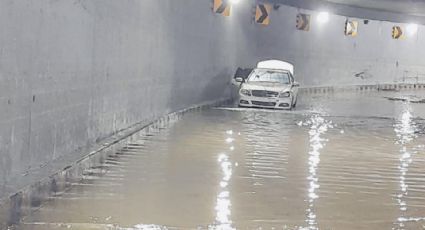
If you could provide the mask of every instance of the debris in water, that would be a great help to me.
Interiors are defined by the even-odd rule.
[[[425,98],[419,98],[416,96],[407,96],[403,97],[383,97],[385,98],[392,101],[399,101],[415,103],[425,103]]]

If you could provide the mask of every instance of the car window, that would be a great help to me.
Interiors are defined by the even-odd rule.
[[[259,69],[255,69],[251,74],[249,77],[248,82],[268,82],[284,84],[290,84],[290,77],[288,73],[286,72],[280,72],[271,70]]]

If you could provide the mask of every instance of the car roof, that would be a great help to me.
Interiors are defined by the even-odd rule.
[[[258,63],[257,66],[258,69],[266,69],[289,71],[293,76],[294,72],[294,67],[291,63],[278,60],[266,60],[268,61],[263,61]]]
[[[286,73],[290,75],[290,76],[294,76],[290,71],[281,69],[277,69],[263,68],[254,68],[257,70],[261,70],[272,71],[282,73]]]

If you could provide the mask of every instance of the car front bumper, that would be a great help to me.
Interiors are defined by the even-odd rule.
[[[290,97],[285,98],[267,97],[259,97],[240,95],[239,104],[240,107],[262,108],[277,109],[291,109],[292,107],[292,98]]]

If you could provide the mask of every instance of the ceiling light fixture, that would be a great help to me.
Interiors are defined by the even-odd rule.
[[[319,23],[325,23],[329,21],[329,13],[324,11],[321,12],[317,15],[317,19]]]
[[[409,24],[408,24],[406,28],[407,33],[411,36],[416,34],[418,31],[418,25],[413,23]]]
[[[232,4],[237,4],[241,1],[239,0],[230,0],[228,1]]]

